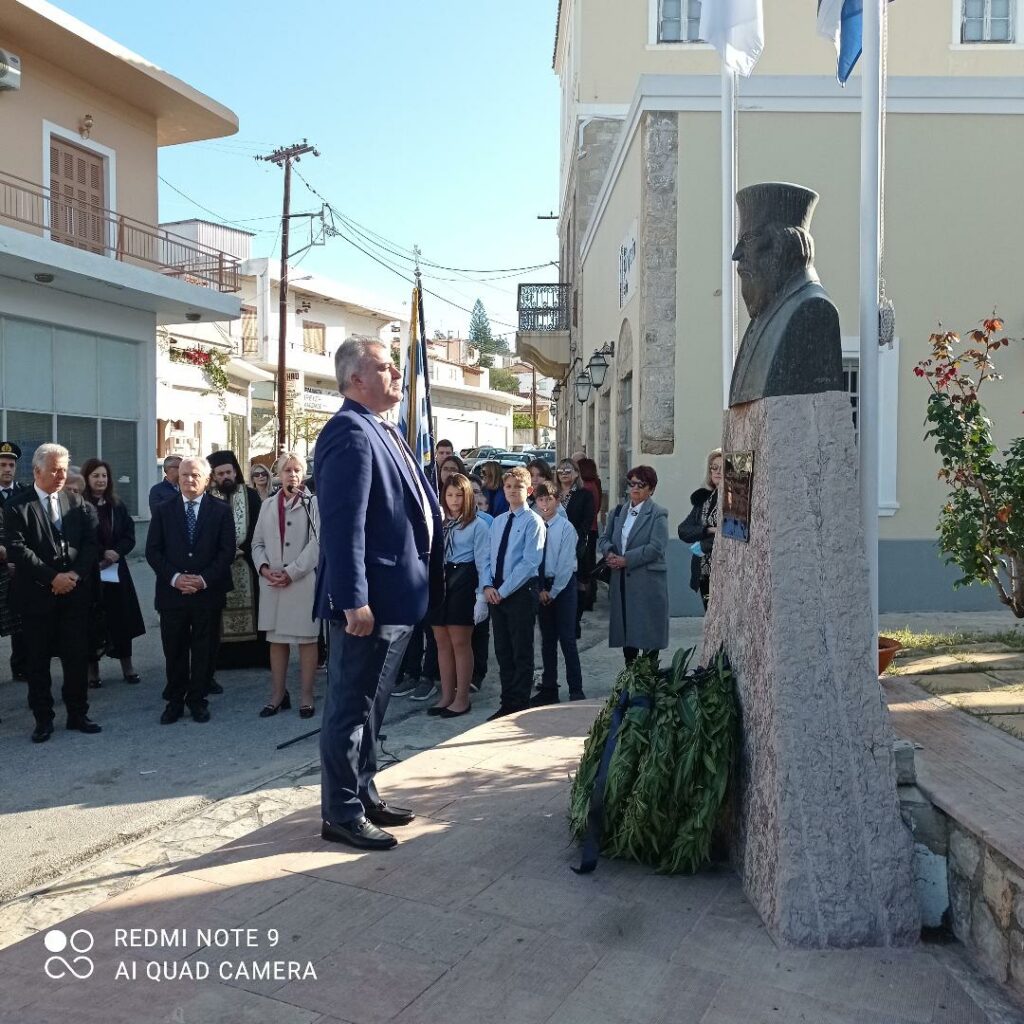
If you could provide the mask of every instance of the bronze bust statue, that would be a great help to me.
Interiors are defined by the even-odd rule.
[[[818,198],[818,193],[798,185],[770,181],[741,189],[736,196],[739,218],[739,240],[733,254],[741,284],[741,293],[751,319],[740,346],[732,376],[729,404],[733,406],[771,396],[816,393],[843,389],[842,352],[838,313],[818,279],[813,266],[814,246],[808,227]]]

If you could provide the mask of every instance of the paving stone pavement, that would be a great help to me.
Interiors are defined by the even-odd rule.
[[[87,953],[92,971],[83,979],[68,975],[64,961],[87,973],[70,949],[50,955],[39,933],[0,951],[1,1024],[109,1024],[151,1022],[174,1024],[382,1024],[499,1024],[672,1021],[681,1024],[1011,1024],[1024,1016],[972,972],[955,947],[923,945],[911,950],[790,951],[774,946],[732,872],[718,865],[691,877],[661,877],[633,863],[603,861],[594,875],[578,876],[569,871],[579,853],[568,837],[565,817],[569,780],[598,701],[539,709],[471,729],[388,769],[381,781],[388,799],[420,811],[393,851],[367,855],[321,842],[316,787],[295,779],[288,798],[263,799],[258,793],[202,815],[215,831],[202,837],[183,829],[174,863],[128,890],[60,923],[61,932]]]

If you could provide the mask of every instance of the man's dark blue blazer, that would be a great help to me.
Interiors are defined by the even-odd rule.
[[[322,430],[316,442],[315,475],[320,513],[320,560],[317,578],[316,617],[343,621],[345,610],[369,605],[378,625],[413,625],[422,621],[428,610],[443,597],[443,539],[441,513],[432,489],[419,466],[414,467],[429,502],[433,523],[433,542],[431,546],[422,504],[409,466],[376,415],[349,398]]]
[[[199,507],[194,540],[189,542],[185,517],[184,499],[178,494],[176,501],[166,501],[158,506],[152,518],[147,536],[146,559],[156,575],[155,606],[158,611],[192,607],[216,609],[225,607],[226,593],[233,589],[231,566],[235,556],[235,525],[230,506],[225,502],[205,494]],[[171,579],[178,573],[201,575],[207,588],[186,596],[171,585]]]

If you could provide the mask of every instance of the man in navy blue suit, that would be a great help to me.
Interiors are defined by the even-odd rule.
[[[235,555],[235,528],[231,507],[205,493],[210,471],[206,459],[186,458],[179,467],[180,496],[157,505],[147,534],[146,557],[156,576],[155,607],[159,612],[167,681],[162,697],[167,703],[160,720],[162,724],[173,724],[182,717],[186,704],[195,722],[206,723],[210,717],[205,696],[218,643],[216,632],[228,590],[232,588],[231,565]]]
[[[315,473],[321,518],[319,567],[315,616],[330,621],[330,655],[321,742],[323,838],[368,850],[391,849],[397,840],[382,828],[409,824],[413,812],[385,804],[375,787],[377,737],[412,630],[443,593],[443,541],[440,511],[435,495],[405,440],[382,416],[401,400],[401,378],[386,347],[374,339],[348,338],[335,355],[336,377],[345,402],[320,433],[316,446]]]

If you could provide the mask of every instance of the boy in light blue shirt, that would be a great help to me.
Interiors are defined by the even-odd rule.
[[[538,619],[541,635],[543,672],[541,685],[530,701],[530,707],[559,703],[558,680],[558,649],[560,645],[566,668],[566,678],[570,700],[585,700],[576,636],[576,615],[578,596],[576,581],[578,533],[564,513],[554,487],[541,483],[535,490],[535,507],[545,524],[546,538],[538,577],[539,603]]]

